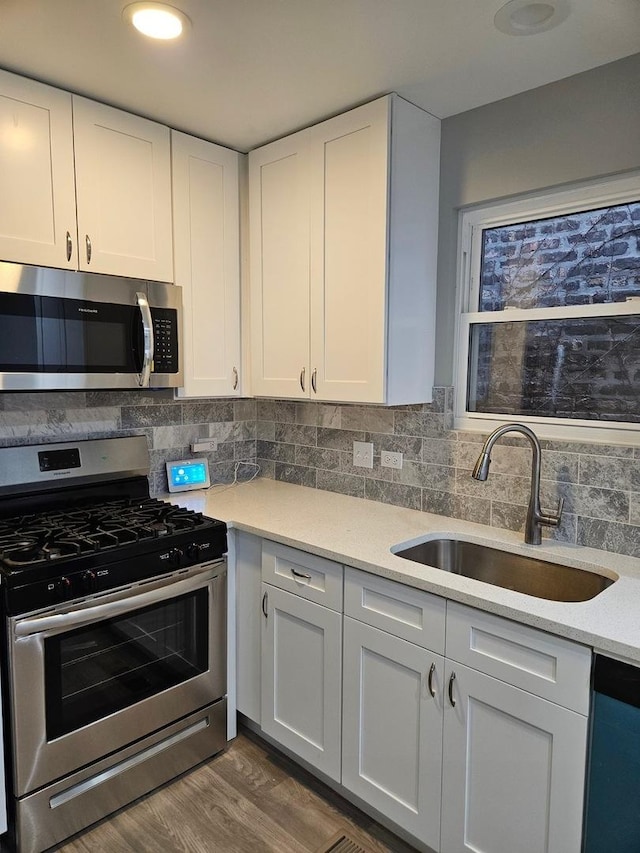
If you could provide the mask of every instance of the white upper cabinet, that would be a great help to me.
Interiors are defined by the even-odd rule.
[[[292,398],[309,396],[310,383],[309,352],[309,162],[308,132],[304,131],[249,153],[251,351],[252,355],[252,390],[255,395]]]
[[[0,260],[166,281],[173,280],[171,218],[170,147],[168,127],[0,70],[0,173],[2,177],[2,197],[0,203]]]
[[[440,121],[393,94],[250,153],[251,257],[251,303],[254,394],[389,405],[430,401],[433,377]]]
[[[79,255],[79,269],[163,281],[172,281],[170,129],[156,123],[74,95],[73,102]]]
[[[0,70],[0,171],[2,192],[0,202],[0,259],[63,268],[77,269],[76,223],[71,94]]]
[[[177,392],[181,397],[239,396],[241,392],[240,284],[239,209],[239,167],[241,154],[181,133],[172,132],[172,169],[175,284],[182,286],[183,316],[184,387]]]

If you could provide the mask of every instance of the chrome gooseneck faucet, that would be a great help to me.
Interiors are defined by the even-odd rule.
[[[556,514],[543,513],[540,506],[540,489],[541,449],[539,441],[534,432],[525,425],[514,423],[502,426],[495,430],[486,440],[472,472],[472,478],[481,481],[486,481],[488,477],[491,451],[497,440],[509,432],[515,432],[520,433],[528,439],[532,448],[532,459],[531,490],[525,529],[525,543],[536,545],[541,544],[541,527],[546,526],[557,527],[560,522],[565,498],[560,499]]]

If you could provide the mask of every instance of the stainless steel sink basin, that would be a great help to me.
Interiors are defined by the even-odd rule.
[[[507,552],[470,542],[446,538],[427,541],[395,552],[397,556],[479,581],[544,599],[567,602],[585,601],[593,598],[613,583],[613,579],[596,573]]]

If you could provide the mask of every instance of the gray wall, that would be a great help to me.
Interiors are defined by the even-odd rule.
[[[455,308],[456,256],[458,213],[461,208],[640,168],[640,53],[619,61],[444,120],[442,124],[442,147],[440,199],[437,330],[436,384],[448,385],[453,377],[453,330]]]

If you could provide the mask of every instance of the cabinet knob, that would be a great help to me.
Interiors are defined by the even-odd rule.
[[[450,677],[448,685],[448,694],[450,703],[453,708],[456,704],[453,694],[453,688],[456,677],[456,673],[452,671]]]
[[[311,381],[312,387],[314,393],[317,393],[316,381],[317,379],[317,368],[314,368],[312,375]]]
[[[73,243],[70,232],[68,230],[66,233],[66,258],[69,262],[71,259],[73,247]]]
[[[430,667],[427,680],[427,684],[429,692],[432,698],[435,698],[436,693],[433,682],[434,677],[436,669],[435,663],[433,662]]]
[[[301,388],[304,393],[305,390],[305,377],[306,369],[307,368],[303,367],[300,374],[300,382]]]
[[[90,264],[91,260],[92,252],[92,246],[90,238],[88,234],[85,235],[86,247],[86,254],[87,264]]]

